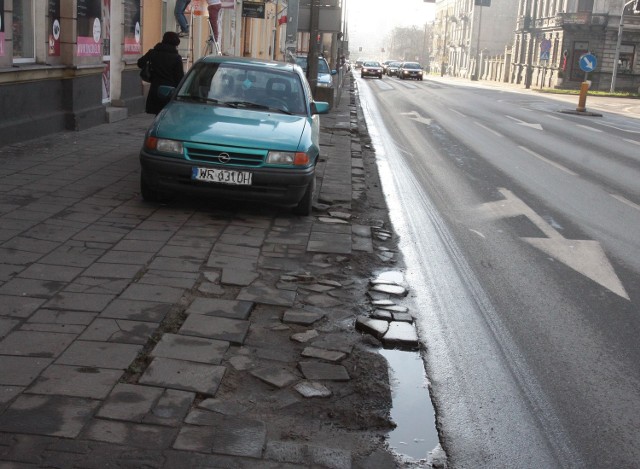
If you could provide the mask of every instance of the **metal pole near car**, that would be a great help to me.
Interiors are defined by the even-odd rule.
[[[315,98],[318,78],[318,60],[319,54],[318,50],[319,22],[319,0],[311,0],[310,17],[310,24],[309,29],[310,33],[309,46],[309,50],[307,60],[307,78],[313,95]]]
[[[624,3],[620,14],[620,18],[618,30],[618,34],[617,41],[614,58],[612,77],[610,88],[610,92],[613,93],[615,92],[616,83],[618,66],[619,57],[622,37],[624,25],[624,10],[629,6],[635,3],[636,0],[631,0],[625,3]]]

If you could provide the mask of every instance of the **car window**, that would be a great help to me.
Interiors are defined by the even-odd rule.
[[[319,58],[318,63],[318,73],[329,74],[331,73],[327,62],[324,58]],[[296,62],[303,70],[306,74],[307,68],[307,56],[296,56]]]
[[[242,64],[226,63],[210,63],[202,62],[195,65],[188,74],[177,94],[177,98],[206,99],[213,103],[221,104],[239,102],[272,107],[296,114],[306,113],[306,108],[302,84],[299,76],[293,72],[289,73],[272,69]]]
[[[379,62],[372,61],[368,61],[364,63],[364,66],[371,67],[378,67],[380,66]]]
[[[403,66],[403,68],[412,69],[419,69],[421,68],[420,64],[416,63],[405,63]]]

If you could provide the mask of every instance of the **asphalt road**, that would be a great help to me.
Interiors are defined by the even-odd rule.
[[[374,145],[395,229],[400,235],[407,273],[420,315],[418,321],[441,441],[454,467],[634,467],[640,459],[640,353],[637,339],[640,333],[640,123],[637,102],[588,98],[587,109],[602,112],[602,117],[586,117],[563,112],[576,110],[577,97],[557,97],[466,82],[429,79],[415,83],[386,77],[382,80],[358,79],[360,99]]]

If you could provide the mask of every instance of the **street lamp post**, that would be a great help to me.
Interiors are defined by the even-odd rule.
[[[616,47],[615,51],[613,68],[612,75],[612,79],[610,87],[610,92],[613,93],[615,92],[616,83],[618,66],[619,56],[624,25],[624,11],[628,5],[634,4],[636,0],[631,0],[625,3],[624,3],[620,14],[620,18],[618,30],[618,34]]]

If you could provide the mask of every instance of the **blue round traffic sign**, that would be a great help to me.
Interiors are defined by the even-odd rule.
[[[579,63],[581,70],[587,72],[591,72],[596,68],[597,64],[597,60],[596,56],[590,53],[587,53],[580,56]]]

